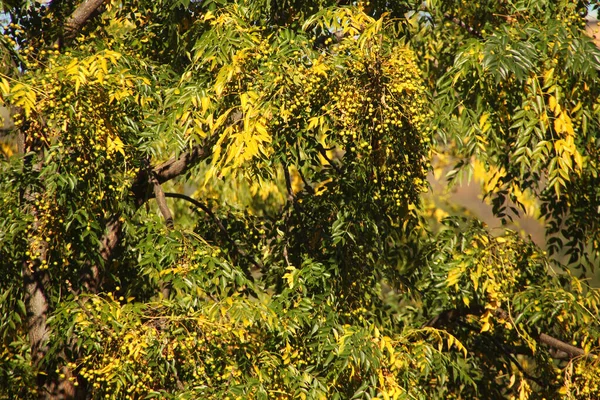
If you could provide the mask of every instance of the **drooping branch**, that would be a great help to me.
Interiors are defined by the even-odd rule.
[[[193,204],[198,208],[205,212],[215,223],[219,228],[227,240],[232,246],[237,253],[244,258],[245,258],[257,268],[262,270],[263,266],[260,262],[256,261],[252,256],[248,255],[245,251],[240,248],[230,235],[228,231],[219,218],[213,213],[211,209],[199,201],[188,196],[183,194],[166,192],[168,193],[163,193],[166,197],[182,199],[187,201]],[[249,271],[244,271],[248,278],[252,280],[253,279]]]
[[[191,203],[195,206],[200,209],[208,215],[216,224],[222,232],[229,240],[233,240],[230,237],[226,228],[222,223],[222,222],[212,211],[209,207],[197,200],[189,196],[182,194],[176,193],[166,192],[164,197],[176,198],[185,200]]]
[[[86,0],[78,6],[68,19],[65,24],[65,34],[66,38],[73,38],[77,33],[94,14],[100,7],[103,4],[104,0]]]

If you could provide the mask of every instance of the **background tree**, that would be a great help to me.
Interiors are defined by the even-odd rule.
[[[554,398],[596,398],[600,395],[598,357],[600,292],[588,284],[598,258],[598,157],[600,52],[583,32],[586,2],[554,1],[486,2],[426,1],[152,1],[89,1],[2,1],[7,20],[1,40],[0,100],[13,121],[3,124],[0,182],[1,353],[0,396],[7,398]],[[506,220],[518,215],[528,201],[538,205],[547,227],[548,254],[514,231],[491,232],[481,223],[458,214],[438,221],[423,204],[428,172],[450,156],[457,163],[448,176],[455,178],[478,167],[488,178],[486,186],[496,214]]]

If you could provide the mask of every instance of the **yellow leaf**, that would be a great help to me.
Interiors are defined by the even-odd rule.
[[[548,103],[550,110],[554,112],[556,109],[557,102],[555,97],[551,95],[549,97]]]
[[[270,142],[271,138],[265,126],[260,120],[255,123],[255,127],[256,131],[259,135],[259,139],[262,141]]]
[[[202,112],[204,113],[207,111],[210,105],[210,98],[208,97],[203,97],[201,98]]]
[[[231,109],[227,109],[223,114],[219,116],[212,126],[210,126],[210,127],[213,132],[216,130],[224,123],[228,116],[231,111]]]
[[[311,117],[309,120],[308,130],[314,128],[319,125],[319,117]]]
[[[317,61],[313,64],[312,69],[316,72],[314,73],[324,76],[328,75],[327,74],[327,66],[324,64]]]
[[[545,84],[548,84],[552,79],[555,71],[554,68],[552,68],[550,69],[544,73],[544,80]]]
[[[554,128],[557,133],[565,133],[569,136],[574,136],[575,134],[571,119],[565,112],[561,112],[554,121]]]
[[[223,66],[219,72],[215,81],[214,89],[217,96],[221,96],[225,88],[226,83],[230,80],[234,71],[234,66],[229,64],[224,66]]]
[[[481,328],[481,332],[485,332],[489,331],[491,326],[489,322],[485,322],[482,326]]]
[[[455,338],[455,342],[454,343],[457,349],[463,353],[464,357],[467,357],[468,353],[466,348],[459,340]]]
[[[567,395],[569,392],[568,388],[566,386],[562,386],[558,391],[559,394],[563,395]]]
[[[466,307],[469,307],[470,303],[470,299],[466,296],[465,295],[462,299],[464,304],[465,304]]]
[[[452,346],[455,340],[455,337],[451,335],[449,335],[447,340],[448,342],[448,348],[450,349]]]
[[[183,126],[186,121],[189,117],[190,115],[190,111],[185,111],[187,112],[184,112],[179,120],[181,125]]]
[[[12,94],[14,105],[22,107],[25,113],[26,117],[30,116],[32,110],[34,110],[36,102],[36,94],[30,86],[26,86],[22,84],[18,83],[13,86],[11,93]]]
[[[481,328],[481,332],[485,332],[490,330],[491,326],[489,319],[491,315],[491,311],[489,310],[488,310],[480,317],[480,321],[483,323]]]
[[[109,136],[107,138],[107,150],[109,154],[116,152],[118,152],[125,156],[124,148],[124,144],[118,136],[113,137]]]
[[[577,166],[577,167],[576,171],[581,172],[581,171],[583,167],[583,158],[579,151],[575,150],[575,152],[573,155],[575,163]]]
[[[483,128],[488,119],[489,119],[490,115],[489,113],[486,113],[482,114],[479,120],[479,126],[483,131]]]
[[[0,82],[0,94],[4,96],[6,96],[10,91],[10,87],[8,79],[2,78]]]
[[[514,384],[516,380],[516,375],[514,374],[512,374],[510,378],[508,388],[511,388]]]
[[[289,272],[283,275],[283,278],[288,281],[287,282],[289,288],[292,289],[294,285],[294,273],[296,270],[296,268],[292,266],[291,266],[287,268],[285,268],[291,272]]]
[[[462,268],[458,267],[457,268],[450,270],[447,277],[446,282],[448,287],[457,284],[461,277],[463,273],[463,272]]]
[[[241,106],[243,110],[247,109],[248,101],[248,95],[247,93],[243,93],[241,94],[240,95],[240,100]]]
[[[557,154],[562,154],[562,153],[564,150],[566,143],[563,139],[560,139],[554,142],[554,148]]]

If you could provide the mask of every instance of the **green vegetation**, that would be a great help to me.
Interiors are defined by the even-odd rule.
[[[367,1],[224,0],[54,1],[0,0],[6,17],[0,43],[0,358],[0,399],[20,398],[69,399],[275,399],[596,399],[600,397],[600,291],[588,283],[597,271],[600,231],[600,52],[583,31],[589,2],[560,0],[470,1],[422,0]],[[448,217],[427,199],[429,173],[449,169],[448,184],[476,173],[485,178],[484,193],[496,216],[507,222],[533,208],[546,228],[547,248],[541,249],[515,231],[494,230],[459,211]]]

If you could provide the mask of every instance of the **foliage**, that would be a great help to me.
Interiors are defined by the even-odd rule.
[[[470,2],[430,1],[160,1],[108,2],[83,24],[76,25],[81,6],[74,2],[0,2],[11,18],[0,41],[0,59],[9,61],[0,70],[0,105],[12,109],[15,132],[1,132],[0,189],[0,305],[0,398],[354,398],[598,398],[599,292],[585,279],[594,272],[599,240],[598,144],[600,52],[582,32],[581,5],[566,1]],[[486,192],[498,217],[508,220],[533,203],[547,227],[548,253],[513,231],[492,232],[479,222],[461,215],[439,218],[422,207],[432,163],[442,159],[456,160],[450,180],[475,171],[486,177]]]

